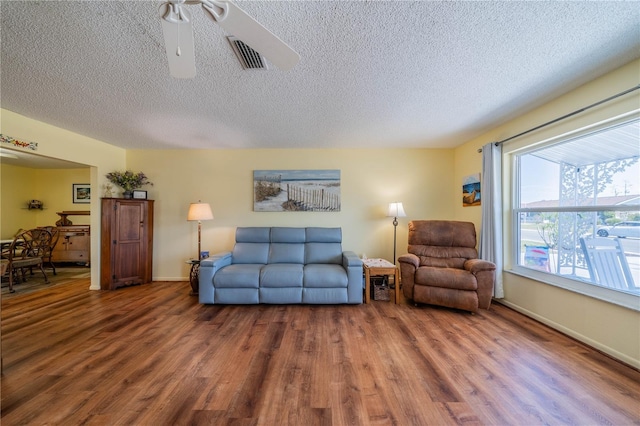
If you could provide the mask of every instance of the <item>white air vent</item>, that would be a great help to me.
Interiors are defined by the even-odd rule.
[[[256,51],[238,39],[229,35],[228,39],[231,45],[243,68],[244,69],[258,69],[267,70],[266,60]]]

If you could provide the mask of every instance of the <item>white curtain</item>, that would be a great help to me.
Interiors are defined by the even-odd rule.
[[[494,298],[504,298],[504,293],[502,280],[503,260],[502,208],[502,163],[501,146],[494,143],[490,143],[483,146],[482,151],[481,201],[482,213],[479,253],[480,258],[496,263],[496,281],[494,287]]]

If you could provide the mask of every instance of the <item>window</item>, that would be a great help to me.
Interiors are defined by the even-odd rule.
[[[515,180],[513,199],[513,234],[515,238],[511,262],[515,271],[557,285],[635,308],[639,307],[640,285],[640,119],[603,129],[515,155]]]

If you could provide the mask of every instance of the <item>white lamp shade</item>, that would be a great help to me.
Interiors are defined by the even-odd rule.
[[[401,202],[395,202],[393,203],[389,203],[387,216],[390,217],[406,217],[406,214],[404,210],[403,206]]]
[[[210,205],[207,203],[197,202],[199,203],[191,203],[189,208],[187,220],[190,221],[199,221],[210,220],[214,219]]]

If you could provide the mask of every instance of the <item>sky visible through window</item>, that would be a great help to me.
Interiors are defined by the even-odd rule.
[[[521,202],[525,204],[538,201],[547,200],[559,200],[559,164],[531,155],[522,155],[521,160]],[[627,168],[623,173],[618,173],[614,176],[613,180],[599,196],[610,196],[635,195],[640,194],[640,161]]]

